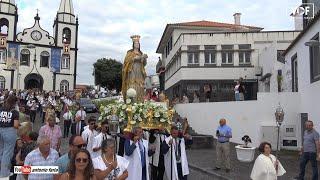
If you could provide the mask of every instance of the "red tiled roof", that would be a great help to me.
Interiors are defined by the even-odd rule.
[[[227,23],[223,23],[210,21],[201,20],[203,21],[184,22],[180,23],[167,24],[165,29],[163,33],[159,43],[156,51],[157,53],[161,53],[160,50],[160,46],[163,40],[165,35],[175,27],[179,26],[200,27],[207,27],[226,28],[225,32],[229,31],[233,32],[234,31],[242,31],[246,32],[255,31],[260,31],[265,28],[243,25],[239,25]]]
[[[260,27],[249,26],[243,25],[238,25],[234,24],[224,23],[209,21],[202,20],[202,21],[185,22],[179,23],[169,24],[169,25],[186,26],[190,26],[207,27],[218,27],[231,28],[235,29],[238,28],[245,28],[260,29],[264,29]]]

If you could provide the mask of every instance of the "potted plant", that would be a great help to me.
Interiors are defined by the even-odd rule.
[[[249,147],[248,144],[253,142],[251,140],[251,139],[248,135],[244,135],[242,138],[242,140],[244,143],[243,145],[239,145],[235,146],[237,155],[237,159],[242,162],[252,162],[254,160],[255,148],[256,147]]]

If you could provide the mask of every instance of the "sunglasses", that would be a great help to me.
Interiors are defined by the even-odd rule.
[[[95,125],[95,123],[90,123],[90,125]]]
[[[86,158],[77,158],[76,161],[78,163],[82,163],[80,162],[87,163],[88,161],[88,159]]]
[[[73,145],[75,146],[79,148],[79,149],[86,148],[86,144],[80,144],[78,145]]]

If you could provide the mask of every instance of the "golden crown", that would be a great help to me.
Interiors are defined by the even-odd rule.
[[[139,42],[140,38],[140,36],[138,35],[132,35],[131,38],[133,42]]]

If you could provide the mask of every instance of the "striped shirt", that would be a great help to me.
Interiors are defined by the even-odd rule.
[[[29,153],[26,157],[24,163],[24,165],[35,166],[54,166],[55,161],[59,158],[59,155],[57,151],[51,148],[49,154],[47,158],[44,158],[39,149],[40,148],[37,148]],[[29,174],[28,176],[28,180],[52,180],[53,178],[53,174]]]
[[[60,126],[56,125],[55,124],[53,128],[51,127],[47,124],[47,125],[42,126],[39,131],[39,136],[43,136],[44,135],[48,136],[48,137],[50,140],[50,147],[56,150],[57,150],[57,147],[59,140],[62,136],[62,134]]]

